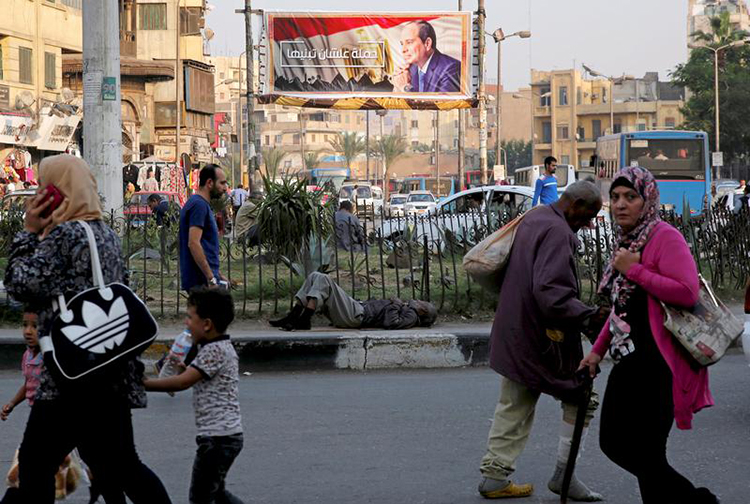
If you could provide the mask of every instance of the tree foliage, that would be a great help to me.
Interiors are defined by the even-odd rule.
[[[311,170],[316,168],[319,166],[321,153],[320,151],[314,151],[310,152],[305,152],[305,165],[306,169]]]
[[[406,152],[408,146],[403,136],[393,134],[391,135],[386,135],[377,141],[376,146],[376,150],[378,154],[384,161],[385,168],[384,179],[384,197],[387,202],[389,196],[388,189],[389,171],[395,161]]]
[[[343,155],[346,160],[347,168],[351,169],[353,160],[358,156],[366,151],[366,144],[365,139],[355,132],[341,132],[334,139],[329,141],[332,150]]]
[[[505,156],[507,156],[507,160],[506,173],[511,176],[517,168],[528,166],[532,165],[532,145],[531,141],[526,141],[519,139],[507,140],[501,140],[501,148],[506,151],[501,160],[504,162],[506,161]],[[493,167],[497,162],[496,151],[488,151],[488,166]]]
[[[750,124],[747,120],[746,111],[750,109],[750,47],[745,46],[723,48],[718,54],[718,64],[720,128],[720,146],[725,155],[725,159],[741,158],[748,155],[750,143]],[[712,150],[716,150],[715,140],[714,50],[706,48],[694,48],[687,63],[678,65],[670,74],[673,84],[690,89],[690,96],[683,109],[684,121],[680,127],[684,129],[706,131],[709,135]],[[728,12],[710,20],[711,32],[698,31],[692,34],[693,40],[715,49],[749,37],[746,31],[733,29],[730,23]]]
[[[272,181],[277,177],[278,169],[281,162],[287,153],[281,148],[274,147],[263,150],[263,158],[266,168],[266,174]]]

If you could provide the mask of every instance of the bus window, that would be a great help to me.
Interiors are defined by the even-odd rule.
[[[658,178],[663,179],[676,178],[687,178],[703,180],[705,176],[703,165],[704,161],[703,144],[702,139],[630,139],[628,143],[626,165],[637,165],[648,169]]]

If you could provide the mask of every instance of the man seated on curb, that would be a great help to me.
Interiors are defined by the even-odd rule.
[[[318,272],[314,272],[306,278],[305,282],[295,296],[297,301],[291,312],[281,319],[269,322],[273,326],[288,330],[309,330],[311,326],[311,318],[318,309],[330,319],[334,326],[341,328],[361,328],[406,329],[418,326],[428,327],[434,323],[437,317],[437,311],[431,303],[423,301],[413,300],[406,302],[396,299],[383,299],[360,302],[352,298],[327,275]]]

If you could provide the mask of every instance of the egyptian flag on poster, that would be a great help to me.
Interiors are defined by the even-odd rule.
[[[471,13],[460,12],[392,14],[267,12],[266,23],[269,50],[266,88],[270,93],[305,98],[336,98],[371,97],[437,100],[455,100],[468,98],[473,94],[470,83],[471,39]]]

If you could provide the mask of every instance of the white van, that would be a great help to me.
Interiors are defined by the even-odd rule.
[[[344,182],[339,191],[339,202],[347,201],[351,201],[355,207],[355,211],[365,214],[369,214],[373,212],[377,215],[382,213],[383,203],[383,198],[382,189],[367,182]]]
[[[544,165],[534,165],[515,170],[514,179],[514,185],[525,186],[535,189],[536,181],[544,174]],[[558,194],[562,194],[566,190],[568,186],[576,182],[576,173],[574,165],[558,164],[555,175],[558,187]]]

